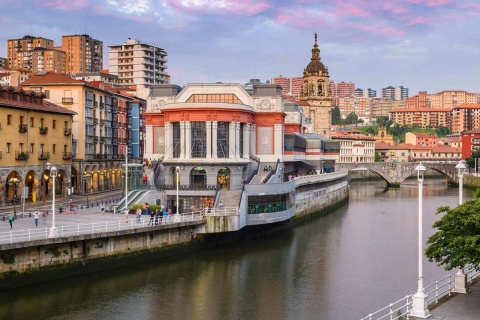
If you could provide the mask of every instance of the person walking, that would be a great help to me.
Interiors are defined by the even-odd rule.
[[[41,216],[42,218],[42,223],[43,227],[47,227],[47,221],[46,223],[47,215],[44,211]]]
[[[34,214],[34,218],[35,226],[38,227],[38,223],[40,215],[38,211],[37,210]]]
[[[10,214],[8,219],[11,229],[13,228],[13,223],[14,219],[13,214]]]
[[[142,210],[141,208],[138,208],[136,212],[137,223],[140,223]]]
[[[155,225],[159,225],[157,224],[161,223],[161,214],[159,210],[157,209],[156,208],[155,215]]]
[[[149,224],[153,225],[154,223],[155,216],[155,212],[151,211],[150,214],[150,219],[148,225],[151,225]]]
[[[101,207],[102,215],[105,211],[105,206],[103,202],[101,203]]]
[[[224,207],[224,205],[222,201],[220,201],[219,205],[219,209],[223,209]]]
[[[129,212],[128,208],[125,208],[124,211],[125,223],[128,223],[128,216]]]

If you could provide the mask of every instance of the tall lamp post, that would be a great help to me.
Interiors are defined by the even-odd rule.
[[[467,293],[468,291],[466,275],[465,274],[463,268],[459,268],[458,272],[454,275],[455,281],[455,285],[454,292],[461,293]],[[459,204],[460,206],[463,202],[463,176],[464,172],[467,168],[465,164],[461,161],[459,161],[455,168],[456,168],[458,173],[459,189]]]
[[[179,219],[179,179],[180,167],[178,166],[176,166],[176,219],[174,220],[178,221]]]
[[[413,295],[412,300],[413,300],[412,307],[412,315],[418,318],[426,318],[431,315],[427,307],[427,296],[423,290],[423,260],[422,262],[423,254],[423,239],[422,224],[423,215],[422,211],[423,203],[422,204],[424,175],[426,168],[420,163],[416,166],[415,171],[417,171],[417,179],[419,183],[419,196],[418,219],[418,288],[417,293]]]
[[[51,166],[50,163],[47,163],[47,170],[50,170],[50,176],[52,179],[52,226],[50,229],[49,238],[55,238],[57,235],[57,230],[55,224],[55,191],[56,191],[55,187],[57,172],[57,167],[55,166]]]
[[[128,210],[128,148],[126,148],[125,153],[125,209]]]
[[[14,216],[15,220],[17,218],[16,211],[17,193],[17,185],[19,181],[18,178],[14,177],[9,180],[9,185],[12,186],[13,186],[14,192],[13,202],[14,204]]]

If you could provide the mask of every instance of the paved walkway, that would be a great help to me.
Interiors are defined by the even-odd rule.
[[[470,287],[471,291],[469,294],[452,294],[452,296],[447,298],[436,306],[430,306],[430,310],[432,315],[429,319],[436,320],[476,320],[480,319],[480,279],[477,278]]]

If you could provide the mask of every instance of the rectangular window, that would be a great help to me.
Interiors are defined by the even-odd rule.
[[[174,122],[173,125],[173,158],[178,158],[180,157],[181,143],[180,124],[179,122]]]
[[[34,145],[32,142],[30,145],[30,153],[34,153]]]
[[[206,158],[206,126],[205,122],[191,122],[191,152],[192,158]]]
[[[220,158],[228,158],[229,156],[229,123],[227,122],[218,122],[217,133],[217,157]]]
[[[52,129],[56,129],[56,120],[53,120],[52,125]]]
[[[34,127],[34,117],[30,117],[30,127]]]
[[[23,127],[24,123],[24,116],[20,116],[20,123]]]
[[[12,115],[7,115],[7,125],[12,125]]]
[[[50,90],[45,90],[44,92],[46,100],[47,99],[51,98],[50,97]]]
[[[239,139],[239,147],[238,145],[239,150],[239,154],[243,159],[243,152],[244,154],[243,145],[244,144],[243,141],[244,138],[243,133],[245,124],[243,123],[240,124]]]
[[[43,128],[44,124],[44,120],[42,117],[40,120],[40,127]]]
[[[56,144],[53,144],[52,147],[52,153],[55,154],[56,152]]]
[[[7,143],[6,146],[6,153],[10,153],[10,151],[11,143]]]

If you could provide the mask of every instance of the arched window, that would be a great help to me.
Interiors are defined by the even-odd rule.
[[[229,169],[225,167],[226,168],[222,168],[218,171],[217,178],[217,184],[219,184],[220,185],[222,189],[227,190],[230,188],[230,171]]]
[[[206,171],[201,167],[196,167],[191,170],[190,175],[190,184],[193,189],[206,189],[206,185],[207,179]]]

